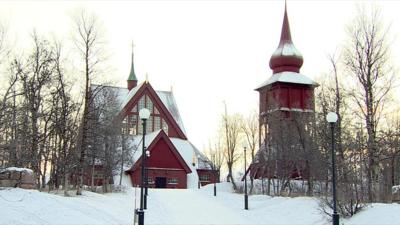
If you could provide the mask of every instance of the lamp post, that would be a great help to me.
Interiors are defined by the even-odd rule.
[[[332,181],[333,201],[333,213],[332,215],[333,225],[339,225],[339,214],[337,213],[336,202],[337,202],[336,195],[336,178],[335,159],[334,139],[334,126],[338,119],[338,115],[337,114],[333,112],[329,112],[326,117],[327,122],[329,122],[331,130],[331,149],[332,169]]]
[[[147,204],[148,188],[148,167],[147,162],[148,164],[147,160],[150,156],[150,154],[149,149],[148,151],[146,147],[144,162],[145,162],[145,185],[144,202],[144,209],[147,209]]]
[[[214,196],[216,196],[216,180],[217,176],[216,172],[215,159],[215,154],[212,154],[212,167],[214,175]]]
[[[137,210],[138,218],[139,225],[144,225],[144,201],[143,190],[144,182],[145,170],[144,172],[145,164],[145,144],[146,126],[146,122],[147,120],[150,116],[150,112],[148,109],[144,108],[142,108],[139,112],[139,116],[142,121],[143,129],[142,148],[142,154],[141,173],[141,182],[140,201],[140,208],[141,209]]]
[[[247,146],[243,146],[244,148],[244,186],[245,190],[244,195],[245,193],[244,198],[244,209],[247,210],[248,210],[248,201],[247,186],[246,171],[247,167],[246,162],[246,150]]]

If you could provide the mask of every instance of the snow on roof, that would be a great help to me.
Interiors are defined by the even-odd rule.
[[[133,147],[132,150],[135,152],[132,152],[134,162],[135,162],[141,157],[142,153],[143,144],[142,139],[143,136],[141,135],[137,135],[135,136],[131,136],[131,138],[129,142]],[[157,131],[152,132],[145,135],[145,147],[147,148],[154,140],[161,130],[157,130]]]
[[[270,78],[258,86],[256,89],[278,82],[289,83],[299,84],[314,85],[314,86],[318,84],[317,83],[313,81],[313,80],[302,74],[295,72],[286,71],[282,72],[273,74]]]
[[[121,109],[128,103],[133,96],[135,96],[135,95],[140,88],[142,85],[143,87],[144,82],[141,82],[140,84],[133,88],[124,96],[123,101],[121,101]],[[129,90],[127,88],[123,88],[127,91]]]
[[[186,132],[179,112],[178,109],[175,99],[173,95],[173,92],[163,91],[156,91],[157,94],[163,103],[169,111],[177,123],[184,134],[186,134]]]
[[[176,147],[183,158],[188,165],[192,165],[193,161],[193,156],[197,156],[195,157],[196,161],[195,164],[196,168],[194,169],[211,169],[211,163],[204,154],[199,151],[192,143],[187,140],[185,140],[177,138],[170,138],[175,147]]]
[[[92,91],[95,91],[95,95],[97,95],[100,93],[98,92],[108,91],[112,91],[115,95],[117,99],[118,105],[119,103],[120,108],[122,108],[122,103],[128,93],[128,89],[126,88],[118,87],[114,86],[110,86],[93,84],[91,86]]]
[[[185,140],[177,138],[170,138],[172,142],[186,163],[192,171],[197,171],[197,169],[202,169],[198,166],[201,164],[197,163],[193,165],[193,157],[195,154],[196,158],[197,162],[203,161],[199,157],[199,155],[203,156],[188,140]],[[187,187],[190,188],[197,188],[199,179],[197,172],[193,172],[187,175]]]
[[[1,172],[10,171],[25,172],[32,174],[34,172],[30,169],[26,168],[12,167],[7,167],[9,168],[1,169],[0,170],[0,174]]]
[[[293,56],[302,57],[301,53],[298,51],[292,42],[286,42],[286,43],[279,45],[277,49],[275,51],[272,56]]]

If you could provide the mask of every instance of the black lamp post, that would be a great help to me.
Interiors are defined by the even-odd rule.
[[[144,209],[147,209],[147,204],[148,188],[148,164],[147,160],[150,156],[150,154],[149,149],[148,151],[146,147],[145,156],[145,185],[144,202]]]
[[[217,179],[216,181],[217,176],[216,172],[215,159],[215,154],[212,154],[212,167],[214,175],[214,195],[215,197],[217,193],[216,190],[216,183]]]
[[[143,129],[142,148],[142,154],[141,173],[141,182],[140,201],[140,208],[137,212],[138,216],[138,221],[139,225],[144,225],[144,199],[143,192],[145,173],[145,149],[145,145],[146,125],[146,121],[150,116],[150,112],[147,108],[142,108],[139,112],[139,116],[142,121]]]
[[[334,139],[334,126],[338,119],[338,118],[337,114],[333,112],[329,112],[326,117],[327,122],[329,122],[331,130],[331,149],[332,169],[332,177],[333,205],[333,213],[332,215],[333,225],[339,225],[339,214],[337,213],[336,202],[337,202],[336,195],[336,178],[335,159]]]
[[[244,209],[247,210],[248,210],[248,201],[247,186],[246,171],[247,167],[246,162],[246,146],[244,146],[244,186],[245,190],[244,194],[245,192],[244,199]]]

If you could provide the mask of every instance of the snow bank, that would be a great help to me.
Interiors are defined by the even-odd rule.
[[[13,167],[9,167],[7,168],[6,168],[2,170],[0,168],[0,172],[9,171],[25,172],[31,174],[33,174],[33,171],[30,169],[25,168]]]
[[[357,214],[351,218],[343,221],[345,222],[345,225],[400,225],[400,204],[390,204],[374,203]]]
[[[216,183],[218,193],[219,192],[223,192],[232,193],[234,192],[233,188],[232,183],[228,182],[223,182],[219,183]],[[204,192],[208,192],[213,191],[214,185],[213,183],[212,183],[205,186],[201,187],[201,190]]]

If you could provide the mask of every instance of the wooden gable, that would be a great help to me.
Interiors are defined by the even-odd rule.
[[[162,129],[154,139],[150,145],[148,145],[147,149],[150,153],[150,157],[147,159],[146,166],[150,168],[171,169],[179,169],[183,170],[187,173],[191,173],[191,170],[182,157],[179,152],[168,137]],[[136,169],[140,168],[141,164],[142,156],[135,162],[135,163],[131,170],[131,171],[135,171]]]
[[[185,134],[165,105],[163,103],[158,95],[152,87],[149,82],[144,82],[139,88],[134,95],[128,102],[124,107],[119,116],[123,118],[128,115],[132,110],[138,103],[141,98],[146,95],[150,98],[154,106],[158,111],[162,118],[165,120],[169,127],[168,132],[168,136],[182,139],[187,140],[187,138]]]

